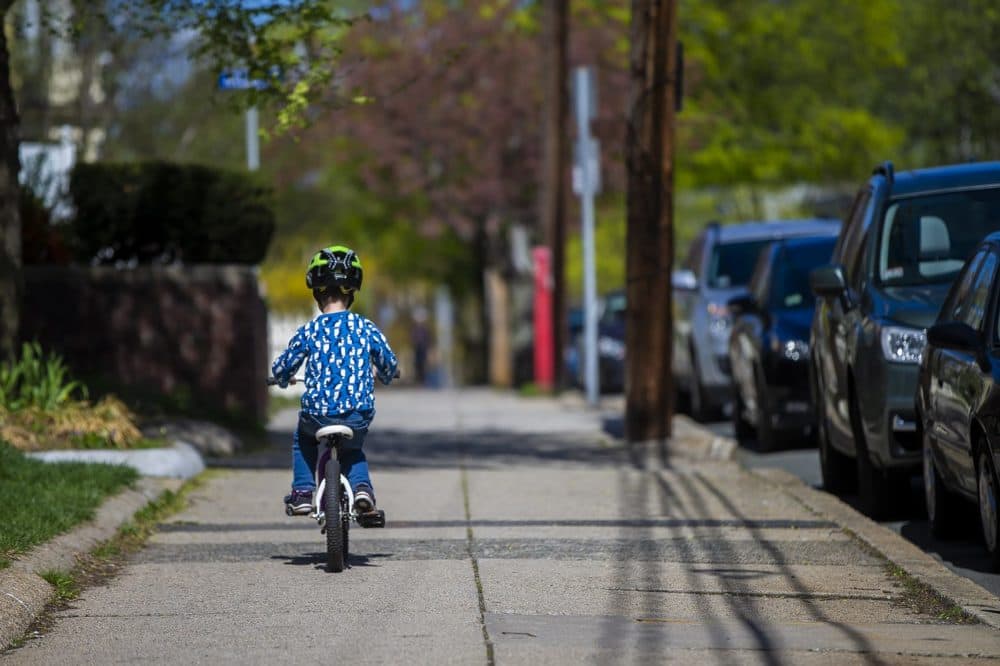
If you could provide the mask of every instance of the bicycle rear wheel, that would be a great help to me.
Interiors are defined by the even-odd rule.
[[[331,572],[340,572],[344,570],[346,554],[345,532],[342,528],[341,505],[340,464],[336,459],[332,458],[327,462],[325,469],[325,489],[323,501],[324,505],[327,547],[327,569]]]

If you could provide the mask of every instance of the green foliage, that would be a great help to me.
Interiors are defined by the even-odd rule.
[[[855,179],[879,159],[895,154],[904,139],[896,120],[882,114],[882,84],[899,76],[905,58],[899,38],[903,27],[898,0],[873,3],[866,0],[847,0],[835,3],[807,0],[791,3],[751,0],[735,3],[717,0],[682,3],[682,32],[688,63],[688,96],[679,119],[678,184],[682,187],[712,184],[818,182]]]
[[[0,524],[0,559],[8,560],[91,518],[105,498],[137,480],[139,474],[131,468],[111,465],[78,463],[46,463],[29,458],[0,440],[0,514],[4,517]]]
[[[252,174],[194,165],[180,165],[162,162],[123,164],[112,163],[79,164],[73,169],[70,190],[77,211],[73,225],[78,260],[107,263],[156,262],[181,261],[188,263],[230,263],[257,264],[263,259],[274,228],[274,213],[271,206],[271,192]]]
[[[57,598],[61,601],[70,601],[78,597],[80,593],[80,585],[72,575],[62,571],[54,570],[43,572],[39,575],[55,588]]]
[[[0,364],[0,408],[10,411],[15,411],[27,408],[35,408],[43,410],[53,410],[69,402],[75,393],[86,395],[86,388],[78,382],[70,379],[68,369],[60,355],[53,353],[45,354],[37,342],[23,344],[21,354],[10,362]]]

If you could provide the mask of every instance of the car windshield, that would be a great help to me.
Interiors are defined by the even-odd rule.
[[[604,323],[623,323],[626,315],[626,302],[624,293],[613,293],[606,296],[605,306],[601,318]]]
[[[1000,186],[986,189],[971,190],[908,198],[891,202],[886,211],[880,235],[878,258],[878,274],[881,282],[887,286],[912,285],[952,281],[983,237],[1000,228]]]
[[[752,241],[736,242],[716,245],[713,250],[707,273],[707,284],[711,288],[745,287],[749,282],[761,250],[770,243],[770,238]]]
[[[804,308],[812,308],[814,304],[814,297],[809,285],[809,272],[830,262],[836,238],[832,237],[787,248],[781,252],[774,268],[771,291],[771,309],[776,310],[784,310]]]

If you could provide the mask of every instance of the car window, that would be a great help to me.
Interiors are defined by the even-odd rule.
[[[940,321],[956,321],[960,318],[963,305],[975,279],[979,267],[987,251],[982,250],[971,259],[957,283],[953,286],[942,307],[939,317]]]
[[[969,255],[984,237],[993,231],[1000,229],[1000,188],[990,188],[910,197],[890,203],[886,210],[879,235],[880,240],[877,261],[879,280],[886,285],[917,285],[931,283],[949,282],[955,279]]]
[[[783,249],[772,271],[770,308],[774,310],[787,310],[814,307],[814,296],[809,286],[808,274],[815,268],[829,263],[836,238],[831,238]]]
[[[707,272],[707,283],[710,288],[718,288],[745,287],[749,281],[760,252],[771,240],[764,240],[734,242],[714,245]]]
[[[604,308],[600,318],[601,323],[608,324],[623,323],[626,316],[626,301],[625,292],[613,293],[606,296],[605,301]]]
[[[968,298],[964,300],[960,310],[958,320],[964,322],[976,330],[981,330],[986,314],[991,290],[997,267],[997,256],[990,252],[982,261],[982,265],[972,284]]]

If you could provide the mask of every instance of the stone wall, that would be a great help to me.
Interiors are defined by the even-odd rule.
[[[60,352],[77,374],[87,377],[106,377],[117,385],[174,396],[185,396],[200,407],[244,414],[261,422],[266,419],[267,395],[265,380],[269,373],[267,338],[267,311],[259,290],[256,270],[248,266],[141,267],[121,270],[109,267],[26,267],[21,338],[40,341],[44,348]]]

